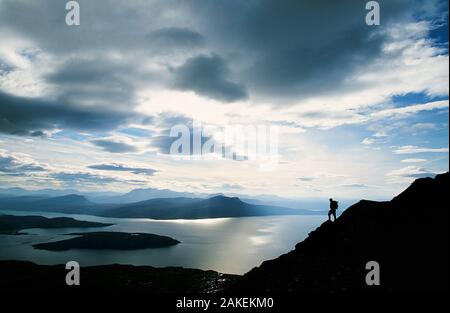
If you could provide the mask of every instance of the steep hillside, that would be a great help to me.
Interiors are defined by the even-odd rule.
[[[384,292],[407,291],[437,291],[448,290],[448,248],[449,172],[432,178],[418,179],[407,189],[389,202],[376,202],[363,200],[346,210],[335,223],[325,222],[306,239],[297,245],[294,250],[273,260],[267,261],[243,276],[229,292],[252,292],[256,293],[273,292],[329,291],[338,292],[352,291],[359,292]],[[365,267],[368,261],[377,261],[380,266],[380,286],[367,286],[365,278],[368,271]]]

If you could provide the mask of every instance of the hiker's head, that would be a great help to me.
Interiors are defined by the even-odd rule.
[[[332,199],[331,197],[329,200],[330,202],[334,200]]]

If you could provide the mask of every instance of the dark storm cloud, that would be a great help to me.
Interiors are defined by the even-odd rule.
[[[60,55],[77,52],[86,52],[107,51],[111,49],[123,49],[139,47],[148,47],[148,43],[144,36],[154,29],[153,22],[158,20],[158,15],[165,13],[165,6],[156,2],[129,1],[103,0],[98,1],[84,0],[78,0],[81,10],[81,25],[76,27],[68,27],[65,22],[65,16],[67,12],[65,8],[67,1],[41,0],[37,2],[32,2],[25,0],[3,0],[0,15],[0,25],[5,24],[17,31],[36,41],[41,49]]]
[[[199,33],[194,31],[187,28],[169,27],[158,29],[149,33],[148,37],[154,47],[155,46],[166,48],[182,47],[186,48],[199,46],[203,44],[205,41],[204,37]]]
[[[201,33],[189,27],[189,22],[180,10],[179,0],[149,1],[85,0],[78,0],[80,7],[80,25],[76,27],[68,27],[65,22],[65,16],[67,12],[65,8],[67,1],[41,0],[37,3],[26,0],[2,0],[2,10],[0,10],[0,26],[5,25],[35,41],[41,49],[58,55],[89,54],[101,52],[105,53],[113,51],[127,51],[131,54],[152,53],[167,53],[174,49],[192,48],[203,44],[206,40]],[[174,15],[166,21],[165,16]],[[178,13],[176,17],[173,13]]]
[[[96,1],[80,0],[81,12],[81,26],[69,27],[64,24],[65,1],[42,0],[38,3],[16,0],[4,0],[0,12],[0,25],[12,30],[33,41],[35,45],[58,60],[65,60],[72,57],[92,60],[87,62],[62,64],[58,70],[45,78],[58,87],[61,98],[81,102],[101,101],[133,107],[135,89],[148,83],[149,77],[135,70],[144,64],[161,65],[171,73],[153,74],[161,85],[176,89],[191,90],[202,96],[228,102],[254,97],[258,99],[281,100],[273,102],[280,104],[306,98],[317,94],[336,93],[343,90],[361,88],[352,82],[351,76],[363,71],[367,65],[381,55],[383,46],[388,40],[388,30],[392,22],[410,21],[425,6],[430,6],[430,1],[380,0],[381,14],[381,26],[370,27],[365,24],[367,0],[299,0],[247,0],[207,1],[201,0],[177,1],[119,1],[108,0]],[[121,57],[117,59],[107,57],[115,53]],[[175,51],[179,51],[178,57],[172,57]]]
[[[248,98],[244,87],[227,79],[229,72],[225,60],[217,55],[200,55],[196,57],[188,59],[183,65],[174,70],[175,78],[174,84],[176,88],[184,90],[192,90],[200,95],[226,102],[231,102]]]
[[[19,53],[34,63],[42,54],[53,56],[55,61],[42,78],[43,82],[51,86],[52,94],[47,99],[29,98],[22,98],[0,92],[0,132],[19,135],[45,136],[45,131],[56,128],[71,129],[82,131],[110,131],[137,116],[132,112],[136,104],[135,95],[137,87],[145,83],[148,87],[153,81],[153,73],[142,69],[142,60],[138,57],[128,57],[116,59],[110,56],[115,53],[119,55],[125,53],[127,57],[132,53],[141,53],[145,45],[144,28],[136,32],[127,27],[117,27],[114,22],[125,24],[127,14],[133,14],[134,8],[121,4],[129,9],[120,12],[114,10],[114,2],[104,1],[99,4],[91,2],[79,1],[82,7],[83,21],[90,27],[71,28],[64,24],[65,2],[59,2],[42,0],[35,4],[24,1],[11,1],[5,0],[0,11],[0,29],[4,26],[31,40],[35,49],[25,50]],[[14,69],[3,65],[0,73]],[[143,43],[140,49],[135,49],[139,41]],[[130,34],[118,31],[125,28]],[[139,38],[131,39],[136,33]],[[96,11],[98,16],[94,18]]]
[[[391,1],[379,1],[381,8],[381,27],[370,27],[365,24],[366,6],[367,0],[318,1],[314,0],[292,1],[265,0],[261,1],[202,1],[194,0],[185,3],[201,25],[200,29],[207,31],[206,35],[212,40],[221,53],[230,53],[234,60],[242,62],[243,66],[240,74],[248,88],[257,93],[275,98],[302,98],[322,92],[333,92],[340,88],[350,88],[345,79],[353,73],[364,68],[368,63],[378,57],[387,38],[385,31],[392,21],[399,22],[411,14],[411,8],[418,5],[405,0]]]
[[[104,110],[99,107],[85,107],[77,106],[62,100],[50,100],[38,98],[32,98],[15,96],[4,93],[0,91],[0,132],[11,134],[24,135],[32,135],[37,136],[42,135],[44,130],[59,128],[69,128],[77,130],[91,130],[104,131],[113,129],[127,119],[132,117],[132,113],[110,110]]]
[[[137,147],[134,146],[130,144],[115,140],[116,139],[96,139],[91,141],[96,146],[100,147],[104,150],[113,153],[119,153],[136,152],[138,151]]]
[[[40,131],[34,131],[30,133],[30,136],[33,137],[44,137],[47,135],[44,132],[39,130]]]
[[[152,74],[139,71],[134,64],[122,64],[112,60],[91,57],[87,58],[70,58],[61,64],[45,77],[48,84],[54,85],[59,98],[66,102],[74,103],[88,107],[94,107],[94,109],[107,111],[114,110],[120,110],[127,111],[133,108],[135,104],[135,87],[141,80],[152,81]]]
[[[107,82],[111,84],[111,80],[116,81],[124,81],[122,74],[128,74],[127,67],[125,64],[119,64],[93,58],[89,59],[84,59],[70,58],[52,73],[47,76],[47,81],[51,83],[56,83],[62,85],[72,85],[97,83],[103,83]]]
[[[88,168],[93,169],[99,170],[114,171],[130,172],[134,174],[142,174],[150,176],[156,175],[155,174],[159,171],[151,168],[132,167],[121,164],[111,163],[113,164],[96,164],[88,166]]]

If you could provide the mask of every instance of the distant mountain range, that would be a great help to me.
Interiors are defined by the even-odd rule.
[[[131,218],[174,219],[188,219],[234,217],[280,215],[301,215],[324,214],[324,211],[315,211],[299,209],[294,209],[275,206],[250,204],[242,201],[236,197],[217,196],[209,198],[190,198],[186,197],[166,198],[159,198],[124,204],[120,203],[112,204],[95,203],[89,200],[84,196],[73,194],[55,197],[46,197],[41,195],[27,196],[4,196],[0,197],[0,210],[42,211],[49,212],[57,212],[71,214],[84,214],[108,217]]]
[[[160,198],[129,204],[115,208],[111,208],[99,213],[101,216],[116,217],[151,218],[158,219],[192,219],[209,218],[232,217],[256,216],[279,215],[304,215],[319,214],[314,211],[263,205],[257,205],[246,203],[235,197],[217,196],[205,199],[191,198]]]
[[[83,196],[73,194],[55,197],[35,196],[24,196],[4,197],[0,197],[0,210],[9,210],[32,211],[57,212],[72,214],[92,214],[101,209],[104,205],[97,204],[90,201]]]
[[[205,198],[209,196],[208,194],[201,193],[179,192],[167,189],[146,188],[136,189],[126,193],[108,192],[84,192],[73,189],[49,189],[29,190],[17,187],[9,188],[0,189],[0,198],[4,197],[25,196],[50,197],[56,197],[70,195],[80,195],[85,197],[92,202],[101,203],[132,203],[157,198],[193,197],[201,198]]]
[[[120,196],[123,194],[112,192],[83,192],[73,189],[49,189],[29,190],[17,187],[7,188],[0,189],[0,198],[11,197],[26,196],[45,197],[43,198],[57,197],[69,195],[80,195],[84,196],[90,200],[97,203],[104,202],[100,200],[105,200],[111,198]],[[99,198],[99,201],[95,200]]]
[[[124,204],[130,204],[153,199],[170,198],[192,198],[205,199],[217,196],[236,197],[249,204],[282,207],[286,208],[316,211],[328,210],[328,198],[285,198],[273,195],[249,195],[234,193],[221,193],[211,194],[203,193],[181,192],[168,189],[147,188],[135,189],[126,193],[108,192],[84,192],[72,189],[52,189],[30,190],[15,187],[11,188],[0,189],[0,199],[27,196],[43,198],[62,197],[60,196],[75,195],[83,196],[88,200],[96,204],[107,204],[111,205]],[[355,199],[339,199],[340,208],[345,208],[355,202]]]
[[[103,203],[131,203],[160,198],[176,198],[180,197],[191,198],[205,198],[209,195],[205,194],[185,192],[179,192],[167,189],[161,189],[147,188],[145,189],[135,189],[129,192],[122,195],[118,195],[110,197],[92,197],[92,200]]]

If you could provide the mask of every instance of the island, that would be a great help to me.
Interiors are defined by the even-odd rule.
[[[36,244],[33,245],[34,248],[39,249],[53,251],[63,251],[71,249],[84,249],[103,250],[107,249],[112,250],[130,250],[167,247],[180,243],[181,242],[170,237],[146,233],[134,233],[112,232],[89,232],[87,233],[72,233],[67,235],[75,235],[79,237],[59,241]]]
[[[27,234],[19,231],[24,229],[39,228],[49,229],[54,228],[70,228],[68,227],[77,228],[104,227],[114,225],[112,224],[102,223],[96,222],[82,221],[71,218],[64,217],[48,218],[40,216],[24,216],[4,215],[0,215],[0,234],[9,235],[16,235]]]

